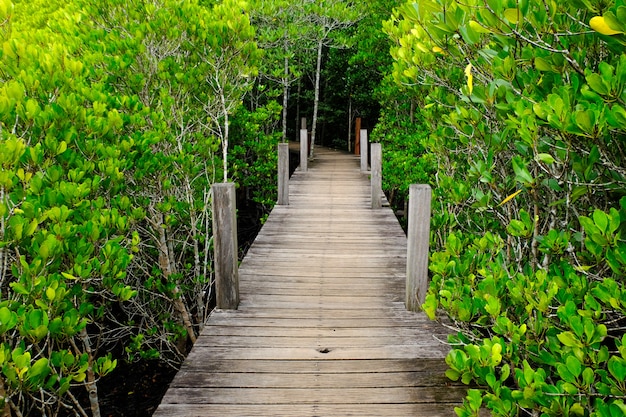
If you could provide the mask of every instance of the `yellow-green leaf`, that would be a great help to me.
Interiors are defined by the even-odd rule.
[[[510,201],[522,192],[522,188],[514,193],[511,194],[504,199],[499,205],[500,206],[504,205],[505,204]]]
[[[473,20],[472,20],[468,22],[471,29],[478,33],[482,33],[484,34],[491,33],[491,31],[477,22]]]
[[[625,32],[612,29],[605,21],[604,17],[600,16],[596,16],[591,18],[589,24],[592,29],[601,34],[609,36],[618,34],[622,34]]]
[[[517,24],[519,20],[520,15],[520,11],[516,8],[508,8],[503,12],[504,16],[509,22],[513,24]]]
[[[467,78],[467,85],[470,96],[471,95],[473,91],[473,76],[471,71],[472,69],[472,64],[470,63],[466,66],[465,70],[465,74]]]
[[[537,70],[546,72],[549,71],[553,71],[553,67],[552,66],[548,61],[541,57],[536,57],[535,60],[535,67]]]
[[[46,290],[46,297],[49,299],[47,300],[53,301],[56,295],[56,291],[52,288],[48,287]]]

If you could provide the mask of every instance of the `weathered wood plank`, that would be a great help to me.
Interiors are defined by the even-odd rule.
[[[448,403],[442,404],[431,403],[427,404],[409,403],[411,404],[385,404],[378,406],[370,404],[311,404],[307,405],[299,404],[279,404],[275,405],[257,404],[253,405],[243,404],[230,404],[226,405],[216,404],[194,404],[190,405],[170,404],[163,404],[159,409],[159,416],[164,417],[196,417],[219,416],[223,417],[260,416],[287,417],[349,416],[362,417],[385,417],[389,416],[398,417],[452,417],[457,416],[453,409],[454,405]]]
[[[209,373],[186,371],[182,370],[175,383],[170,386],[174,388],[279,388],[283,389],[292,388],[306,389],[321,388],[332,388],[339,389],[347,387],[356,388],[376,388],[382,386],[397,388],[402,387],[431,387],[437,385],[450,385],[449,380],[442,371],[438,373],[428,372],[405,372],[369,373],[295,373],[292,368],[281,368],[272,373],[265,373],[261,379],[256,373],[244,372],[235,372]]]
[[[371,359],[359,360],[355,359],[346,361],[310,360],[237,360],[207,361],[192,363],[185,363],[181,369],[181,372],[206,374],[213,373],[217,374],[222,372],[226,369],[233,373],[244,373],[261,374],[281,372],[291,372],[298,374],[322,373],[328,374],[374,373],[417,372],[444,373],[447,368],[446,364],[439,358],[430,359],[426,358],[411,358],[409,359]]]
[[[367,326],[369,322],[375,323],[377,319],[384,320],[386,322],[391,319],[401,324],[408,325],[412,323],[430,323],[433,329],[441,327],[427,319],[425,315],[415,315],[400,309],[402,303],[396,303],[384,309],[374,310],[358,310],[350,309],[322,310],[318,309],[314,310],[308,310],[296,308],[291,309],[287,308],[275,309],[250,309],[246,308],[235,311],[221,310],[213,313],[209,322],[210,324],[215,320],[245,318],[274,319],[292,319],[299,320],[305,318],[323,320],[327,323],[331,323],[335,320],[354,319],[362,319],[363,326]],[[247,321],[242,321],[239,325],[245,325]]]
[[[307,326],[295,327],[261,326],[239,325],[235,326],[231,325],[213,325],[210,330],[211,337],[202,339],[218,340],[226,336],[267,337],[276,337],[291,338],[304,337],[327,338],[345,338],[364,337],[371,335],[390,341],[397,337],[410,338],[416,340],[423,335],[423,332],[429,330],[422,326],[417,326],[409,327],[405,326],[393,327],[329,327]]]
[[[424,342],[418,345],[391,345],[379,347],[357,348],[344,347],[336,348],[329,346],[321,346],[317,348],[309,347],[275,348],[267,347],[216,347],[204,345],[203,339],[199,339],[197,348],[189,354],[189,360],[207,361],[212,360],[268,360],[272,359],[287,360],[355,360],[378,359],[401,359],[424,358],[431,359],[444,357],[447,350],[433,342],[429,343]]]
[[[236,388],[170,388],[164,399],[163,403],[206,404],[365,404],[437,403],[457,403],[459,395],[465,392],[465,387],[451,386],[444,390],[436,391],[429,387],[404,387],[344,388],[340,389],[332,388],[251,388],[244,389]]]

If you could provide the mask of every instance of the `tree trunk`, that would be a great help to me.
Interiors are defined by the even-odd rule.
[[[89,337],[85,328],[83,328],[80,333],[80,337],[88,357],[87,380],[85,384],[88,393],[92,417],[101,417],[99,402],[98,392],[95,375],[93,369],[93,364],[94,360]]]
[[[315,90],[314,103],[313,118],[311,132],[311,145],[309,151],[309,156],[312,158],[315,144],[316,131],[317,119],[319,103],[320,89],[321,67],[323,44],[323,40],[320,40],[318,44],[317,57],[317,62],[315,80]]]
[[[228,153],[229,131],[229,117],[225,99],[224,92],[220,90],[220,97],[222,105],[222,109],[224,116],[224,134],[222,140],[223,162],[224,177],[223,178],[224,183],[226,183],[228,179],[228,166],[227,161]]]
[[[3,289],[6,276],[6,272],[9,264],[8,258],[8,254],[5,250],[3,245],[0,245],[0,292]],[[6,230],[5,218],[3,215],[0,219],[0,241],[4,241],[5,232]],[[5,195],[5,190],[3,186],[0,190],[0,203],[6,203],[7,210],[11,206],[8,204],[8,200]]]
[[[349,99],[348,118],[348,126],[347,145],[347,149],[349,153],[352,151],[351,142],[352,122],[352,104],[351,95]]]
[[[175,273],[175,269],[173,265],[171,254],[167,240],[166,231],[166,227],[164,223],[164,218],[162,213],[158,213],[155,225],[159,233],[158,249],[159,255],[159,265],[166,279],[169,280],[172,274]],[[175,309],[178,313],[192,343],[195,343],[196,339],[189,313],[186,306],[181,298],[181,292],[179,287],[175,284],[173,291],[172,290],[173,296],[172,302]]]
[[[299,138],[299,131],[298,126],[300,126],[300,120],[301,115],[300,106],[300,101],[302,86],[301,78],[298,78],[298,88],[296,104],[296,137]]]
[[[4,398],[5,399],[5,403],[4,407],[0,410],[0,416],[5,417],[11,417],[11,409],[9,401],[11,401],[10,400],[6,398],[6,392],[3,377],[0,377],[0,397]]]
[[[289,67],[288,46],[287,39],[285,38],[284,50],[285,54],[284,63],[283,93],[282,128],[282,143],[286,142],[287,138],[287,112],[289,85],[288,79],[289,75]]]

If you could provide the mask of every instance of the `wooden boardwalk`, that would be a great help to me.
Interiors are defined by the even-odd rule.
[[[407,312],[404,306],[406,251],[406,237],[390,209],[370,210],[370,189],[368,176],[359,172],[359,160],[345,153],[316,148],[316,158],[305,172],[296,171],[290,181],[290,205],[275,207],[239,268],[241,303],[237,311],[215,311],[154,415],[158,417],[243,416],[292,416],[297,417],[330,416],[454,416],[453,407],[462,402],[466,388],[450,383],[444,375],[446,367],[443,359],[448,350],[445,329],[422,314]]]

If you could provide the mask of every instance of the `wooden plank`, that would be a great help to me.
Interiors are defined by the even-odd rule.
[[[391,404],[414,403],[458,403],[458,397],[466,392],[466,387],[452,386],[434,390],[428,387],[400,387],[346,388],[340,389],[332,388],[250,388],[246,389],[232,388],[170,388],[163,400],[164,403],[205,404]]]
[[[432,359],[437,358],[442,359],[448,349],[442,348],[434,343],[424,343],[420,345],[391,345],[379,347],[365,347],[352,348],[348,347],[334,348],[330,346],[321,346],[317,348],[309,347],[276,348],[266,347],[222,347],[200,346],[189,354],[188,359],[196,361],[221,360],[231,360],[235,359],[246,360],[267,360],[271,359],[286,360],[355,360],[378,359],[401,359],[424,358]],[[203,343],[204,338],[196,342]]]
[[[439,358],[432,359],[424,358],[410,358],[408,359],[372,359],[339,361],[327,360],[276,360],[272,359],[264,360],[228,360],[214,361],[210,360],[183,364],[181,372],[206,374],[213,373],[221,373],[227,370],[233,373],[245,373],[260,374],[282,372],[291,372],[298,374],[322,373],[327,374],[376,373],[419,372],[439,373],[443,374],[448,366]],[[173,384],[178,383],[174,380]]]
[[[245,404],[222,405],[218,404],[193,404],[189,405],[173,404],[163,404],[159,409],[159,417],[178,417],[182,416],[193,417],[219,416],[224,417],[258,416],[291,417],[348,416],[363,417],[409,416],[416,417],[456,417],[452,404],[438,404],[434,403],[424,404],[408,403],[410,404],[385,404],[376,406],[372,404],[289,404],[285,405],[281,404],[272,405],[260,404],[253,405]]]
[[[318,325],[294,327],[262,326],[251,326],[245,322],[240,325],[212,325],[210,331],[211,337],[202,339],[216,340],[228,336],[265,337],[278,337],[289,338],[296,337],[339,338],[362,337],[369,335],[375,335],[390,341],[397,337],[410,338],[415,341],[422,335],[425,330],[425,326],[377,327],[370,326],[368,327],[319,327]]]
[[[238,310],[222,310],[213,312],[210,321],[226,318],[234,319],[239,318],[260,318],[299,319],[307,318],[314,319],[323,319],[327,322],[333,322],[333,320],[356,319],[363,319],[368,322],[363,324],[365,327],[370,321],[374,322],[378,319],[385,320],[385,322],[390,319],[396,320],[399,324],[421,323],[431,323],[433,328],[441,328],[438,324],[428,320],[425,315],[412,314],[400,308],[403,303],[397,303],[384,309],[374,310],[337,309],[330,311],[319,310],[309,311],[297,308],[291,309],[286,308],[282,309],[250,309],[246,307]]]
[[[207,332],[209,337],[220,334],[221,329],[226,329],[230,332],[249,332],[256,328],[260,328],[267,332],[276,327],[279,331],[304,328],[315,328],[325,330],[345,331],[351,329],[359,329],[376,328],[383,334],[390,333],[418,331],[422,332],[427,331],[433,332],[438,330],[442,334],[447,334],[446,330],[429,322],[419,321],[400,320],[389,317],[365,317],[347,318],[325,317],[308,317],[294,318],[287,314],[280,317],[272,312],[271,317],[255,317],[255,316],[236,318],[227,317],[209,321]]]
[[[279,388],[283,389],[292,388],[332,388],[339,389],[347,387],[356,388],[376,388],[382,386],[397,388],[402,387],[419,387],[446,386],[450,385],[448,379],[443,372],[407,372],[367,373],[295,373],[292,368],[279,368],[273,373],[260,374],[247,372],[221,372],[206,373],[180,370],[180,375],[170,387],[177,388]]]
[[[433,345],[430,341],[422,341],[418,339],[413,335],[407,336],[380,336],[374,333],[366,334],[365,333],[359,336],[320,336],[314,328],[307,335],[282,337],[284,336],[244,336],[230,335],[227,337],[203,338],[202,342],[198,342],[198,346],[223,347],[227,348],[232,347],[244,347],[253,346],[266,348],[306,348],[310,347],[314,349],[326,348],[331,349],[344,348],[357,349],[362,347],[369,349],[377,347],[383,348],[392,345],[416,346]]]

